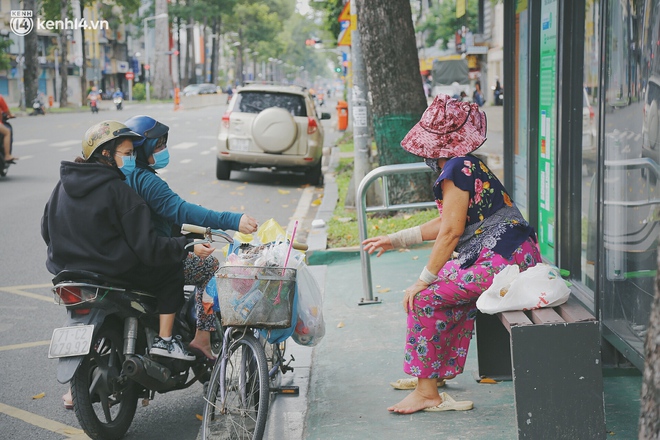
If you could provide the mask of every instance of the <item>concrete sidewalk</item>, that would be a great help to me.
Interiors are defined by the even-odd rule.
[[[479,384],[474,378],[477,368],[476,337],[472,340],[464,373],[448,382],[444,390],[457,400],[472,400],[475,408],[471,411],[431,413],[422,412],[409,415],[390,414],[386,408],[402,399],[408,392],[393,390],[388,383],[407,375],[402,374],[406,319],[401,303],[404,289],[413,283],[430,254],[430,247],[401,252],[389,252],[371,262],[375,295],[382,300],[381,304],[357,306],[363,296],[360,260],[356,252],[317,252],[311,259],[313,263],[326,265],[324,308],[327,335],[313,351],[303,439],[378,439],[423,438],[504,440],[517,438],[512,381],[493,384]],[[636,439],[642,377],[637,370],[605,369],[604,373],[605,403],[608,438]],[[548,439],[555,440],[550,432]]]

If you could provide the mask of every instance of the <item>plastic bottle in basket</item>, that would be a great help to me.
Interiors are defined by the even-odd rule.
[[[255,306],[263,297],[263,292],[255,287],[259,284],[255,283],[254,288],[249,291],[248,293],[241,297],[236,297],[232,299],[232,307],[239,315],[245,321]]]

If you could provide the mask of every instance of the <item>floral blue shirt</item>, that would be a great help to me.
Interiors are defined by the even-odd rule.
[[[464,269],[474,263],[481,251],[485,247],[508,259],[519,246],[529,237],[535,237],[534,230],[522,216],[500,181],[484,163],[472,154],[447,160],[433,188],[437,206],[442,216],[443,200],[441,182],[446,179],[451,180],[456,187],[469,193],[469,203],[464,234],[460,239],[456,249],[459,254],[459,261]]]

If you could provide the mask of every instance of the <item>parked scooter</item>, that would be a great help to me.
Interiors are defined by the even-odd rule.
[[[10,165],[14,163],[5,161],[5,155],[3,146],[4,136],[0,133],[0,177],[6,176]],[[10,146],[10,154],[13,149],[13,130],[12,126],[8,122],[9,117],[6,113],[2,113],[2,121],[9,129],[11,133]]]
[[[33,100],[33,102],[32,106],[33,110],[30,114],[30,116],[39,115],[45,115],[45,105],[38,97]]]
[[[119,97],[112,98],[117,110],[122,110],[123,106],[123,98]]]
[[[213,364],[203,356],[193,361],[163,357],[149,354],[150,343],[158,333],[159,321],[156,296],[143,291],[138,291],[120,280],[107,278],[93,272],[65,270],[52,279],[57,300],[67,308],[68,318],[66,326],[54,330],[48,354],[50,358],[59,358],[57,378],[60,383],[70,382],[76,416],[84,432],[93,439],[120,438],[127,432],[135,415],[138,399],[152,400],[157,392],[164,393],[187,388],[198,381],[203,383],[209,380]],[[191,342],[196,331],[195,294],[186,292],[185,306],[176,314],[173,334],[181,335],[184,346]],[[221,330],[212,334],[211,342],[216,351],[220,348]],[[227,234],[227,241],[233,241]]]

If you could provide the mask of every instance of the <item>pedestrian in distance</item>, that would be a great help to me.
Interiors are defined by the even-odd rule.
[[[178,234],[181,225],[185,223],[217,229],[234,230],[247,234],[256,232],[258,224],[254,218],[246,214],[231,212],[221,212],[207,209],[199,205],[187,202],[171,189],[168,184],[157,175],[157,170],[164,168],[169,164],[169,150],[167,146],[169,127],[148,116],[141,115],[130,118],[125,123],[131,130],[139,134],[140,138],[133,141],[137,159],[135,170],[128,175],[127,182],[148,205],[152,214],[151,219],[158,236],[169,237]],[[208,247],[198,252],[189,252],[183,261],[185,285],[195,285],[195,294],[197,318],[197,327],[195,335],[189,346],[192,351],[205,356],[208,360],[215,360],[211,349],[211,332],[215,330],[215,319],[212,311],[207,312],[204,308],[202,298],[206,286],[218,269],[219,261],[211,255],[213,248]]]
[[[481,86],[479,81],[478,80],[475,84],[475,89],[473,93],[473,103],[475,103],[480,107],[482,107],[485,103],[485,98],[481,89]]]
[[[460,102],[445,95],[438,95],[421,118],[400,144],[405,150],[420,157],[439,176],[432,188],[440,216],[424,224],[392,234],[367,239],[362,242],[365,250],[371,254],[377,251],[377,256],[388,250],[407,247],[428,240],[435,240],[429,259],[415,283],[404,291],[403,308],[407,315],[407,329],[403,371],[412,377],[392,383],[396,389],[415,389],[412,393],[387,410],[405,414],[421,411],[469,410],[473,406],[471,401],[456,401],[446,393],[439,393],[437,388],[463,371],[477,311],[476,300],[492,283],[494,276],[508,265],[515,264],[523,271],[541,261],[535,232],[522,215],[499,180],[481,160],[472,153],[486,141],[486,114],[474,103]],[[458,256],[451,258],[455,250]]]

